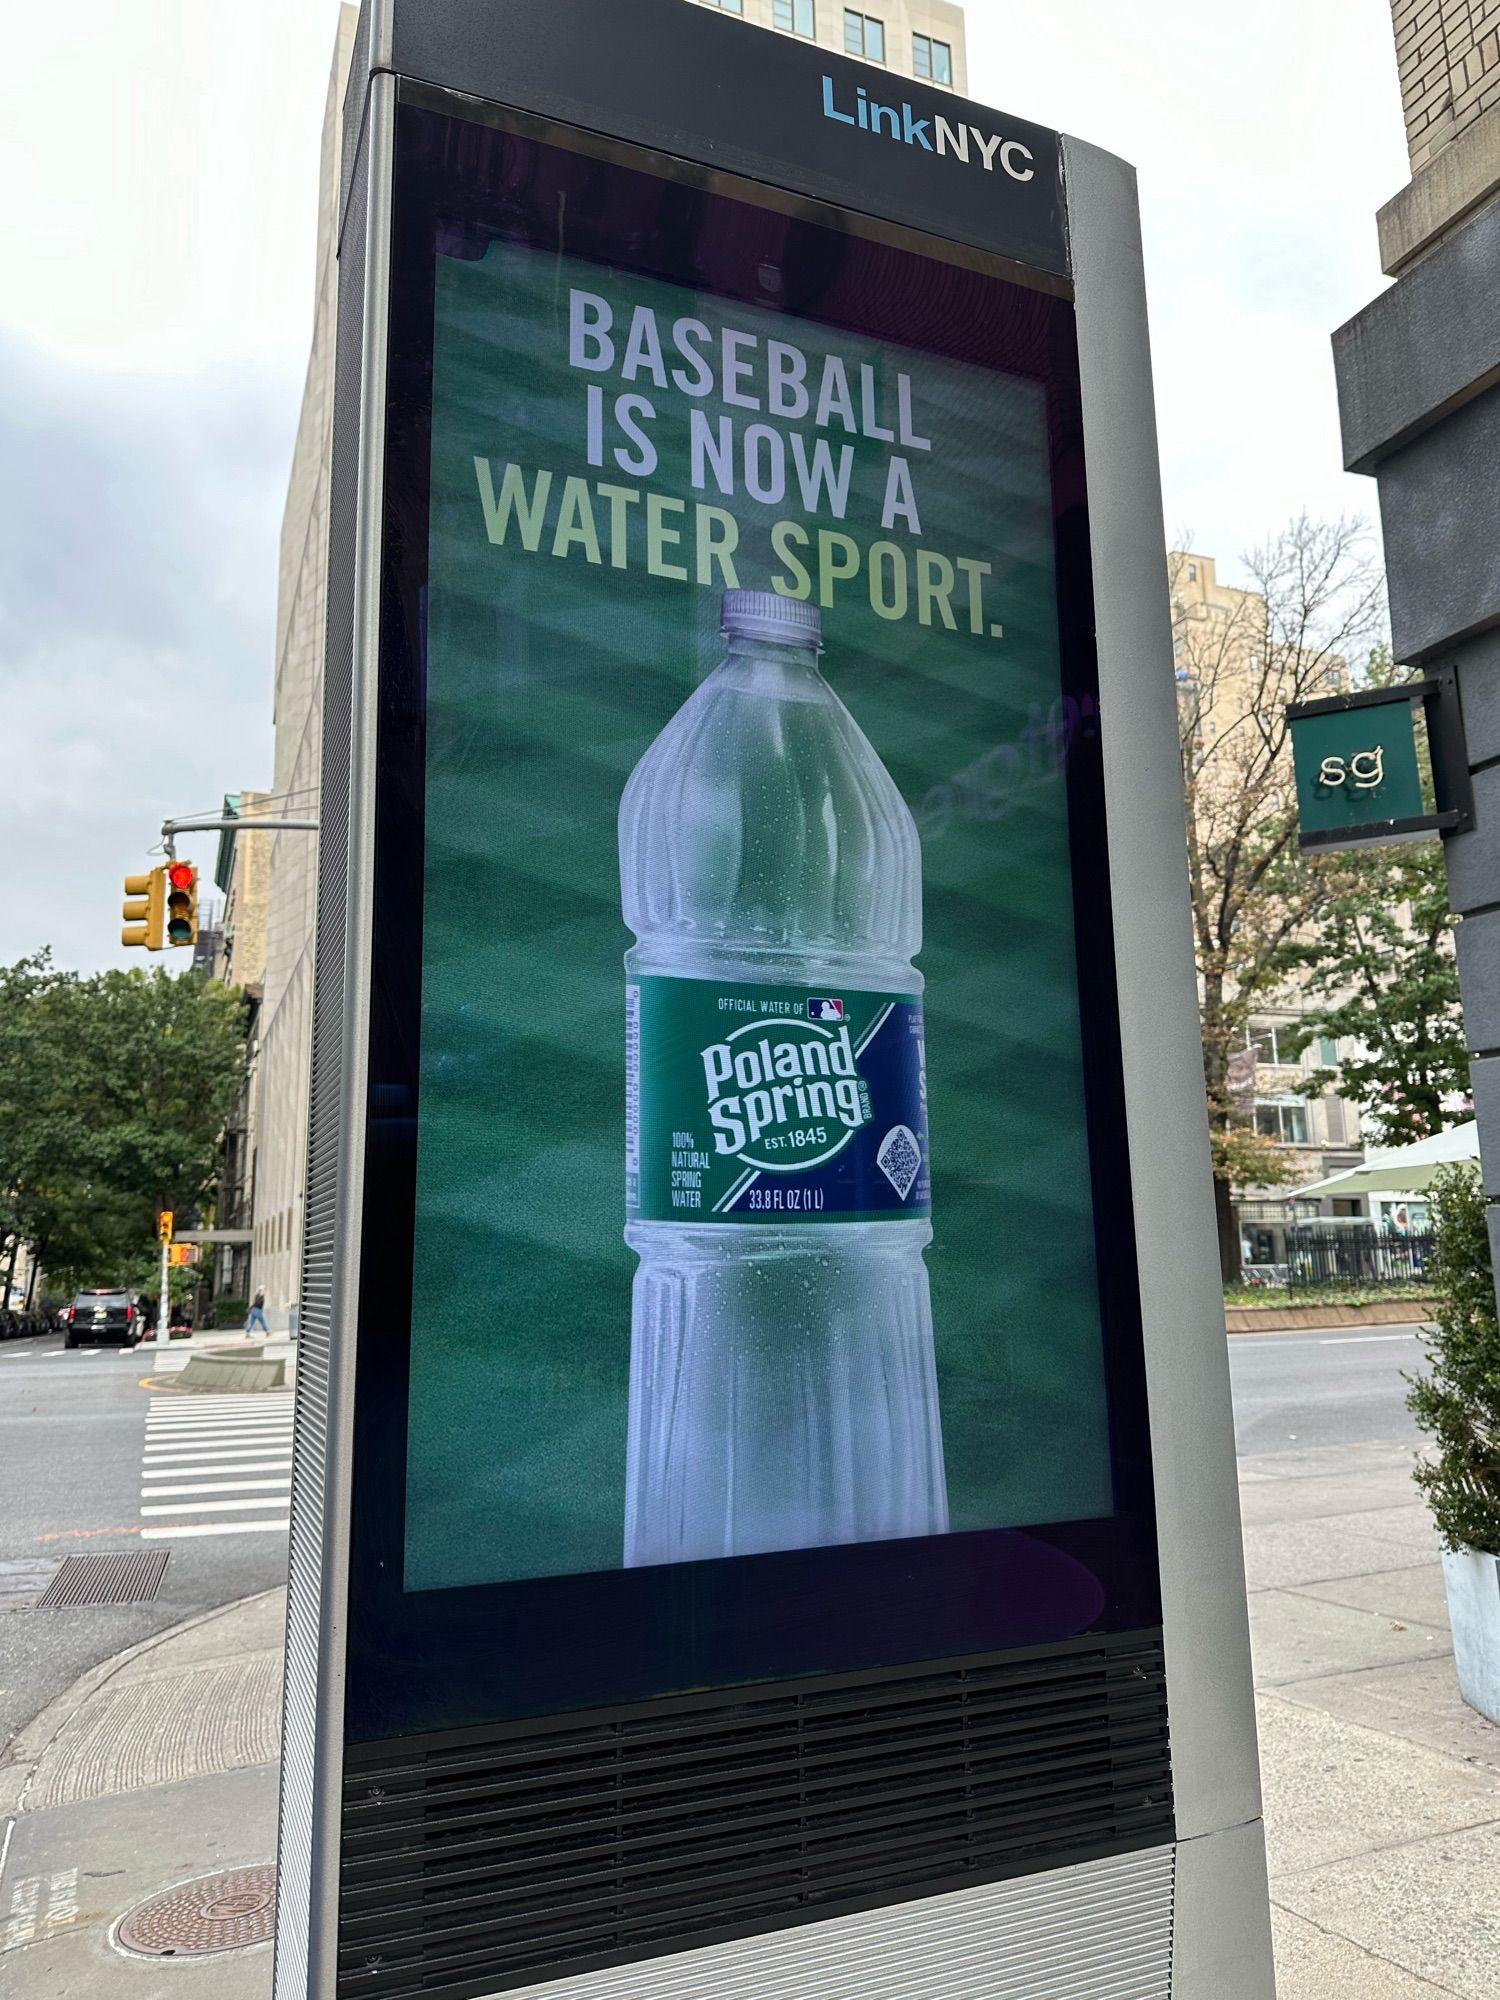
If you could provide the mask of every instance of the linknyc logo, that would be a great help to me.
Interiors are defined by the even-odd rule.
[[[822,111],[827,119],[934,154],[952,156],[965,165],[979,167],[992,174],[998,169],[1016,182],[1029,182],[1035,177],[1034,156],[1022,142],[984,133],[976,125],[954,124],[937,113],[919,119],[909,101],[895,107],[873,101],[863,85],[841,103],[832,77],[822,76]]]

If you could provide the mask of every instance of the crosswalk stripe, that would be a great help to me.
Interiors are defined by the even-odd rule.
[[[231,1429],[205,1431],[200,1429],[162,1431],[153,1429],[146,1434],[146,1443],[159,1447],[203,1441],[211,1443],[216,1441],[230,1444],[269,1438],[275,1439],[291,1436],[291,1424],[269,1424],[257,1426],[237,1426]]]
[[[161,1476],[172,1476],[222,1468],[226,1472],[252,1472],[260,1470],[290,1468],[293,1459],[288,1451],[263,1448],[251,1452],[217,1453],[208,1458],[198,1452],[158,1454],[146,1454],[142,1467]]]
[[[289,1527],[294,1397],[291,1391],[205,1397],[153,1394],[148,1407],[142,1455],[141,1517],[143,1539],[171,1539],[235,1533],[285,1533]],[[237,1514],[255,1515],[254,1519],[215,1518]]]
[[[188,1408],[152,1409],[148,1414],[148,1421],[159,1423],[216,1423],[231,1419],[246,1420],[262,1420],[290,1415],[293,1400],[289,1397],[283,1400],[248,1403],[243,1399],[236,1404],[205,1408],[194,1405]]]
[[[152,1410],[148,1413],[148,1421],[154,1424],[212,1424],[231,1419],[250,1420],[280,1419],[290,1415],[291,1405],[290,1401],[258,1405],[247,1408],[243,1400],[239,1404],[207,1409],[197,1406],[196,1399],[192,1409]]]
[[[207,1411],[161,1412],[153,1411],[148,1414],[148,1422],[158,1426],[192,1425],[212,1427],[234,1422],[283,1421],[291,1416],[291,1403],[287,1402],[247,1408],[243,1405]]]
[[[274,1398],[230,1398],[221,1403],[198,1397],[182,1398],[164,1406],[153,1405],[147,1413],[152,1421],[208,1421],[231,1415],[250,1417],[289,1412],[293,1399],[287,1395]]]
[[[158,1429],[146,1434],[146,1446],[155,1452],[172,1452],[195,1444],[211,1452],[222,1446],[228,1450],[235,1450],[247,1444],[291,1444],[293,1427],[268,1424],[264,1430],[180,1430],[163,1435]]]
[[[289,1531],[289,1517],[251,1522],[221,1522],[197,1524],[180,1524],[170,1527],[142,1527],[141,1539],[175,1539],[237,1533],[250,1533],[276,1531],[284,1533]]]
[[[152,1436],[187,1435],[227,1435],[239,1430],[260,1431],[270,1429],[291,1429],[292,1423],[291,1414],[257,1418],[236,1418],[215,1422],[170,1422],[148,1421],[147,1434]]]
[[[142,1499],[153,1499],[194,1495],[269,1491],[290,1492],[291,1480],[289,1476],[284,1478],[245,1480],[225,1483],[161,1484],[142,1485]]]
[[[186,1458],[190,1452],[211,1452],[223,1458],[254,1458],[255,1452],[291,1452],[293,1435],[287,1432],[281,1436],[274,1434],[268,1438],[236,1438],[233,1444],[220,1444],[216,1438],[171,1438],[164,1444],[157,1438],[150,1438],[146,1444],[146,1457],[163,1456],[167,1458]]]
[[[222,1472],[226,1475],[274,1470],[290,1470],[293,1462],[290,1454],[265,1452],[248,1455],[215,1455],[207,1458],[197,1454],[182,1456],[147,1456],[143,1463],[143,1475],[153,1477],[172,1477]]]
[[[242,1391],[152,1393],[150,1400],[152,1408],[180,1409],[189,1407],[206,1408],[218,1406],[243,1406],[252,1401],[271,1403],[292,1399],[293,1393],[290,1389]]]
[[[199,1423],[174,1425],[147,1424],[147,1436],[167,1442],[173,1437],[214,1436],[228,1436],[239,1430],[248,1430],[252,1432],[275,1431],[290,1432],[294,1426],[289,1413],[283,1417],[263,1420],[254,1424],[241,1421],[212,1424]]]
[[[226,1396],[222,1399],[192,1395],[180,1395],[164,1399],[153,1399],[147,1414],[152,1421],[210,1421],[227,1415],[254,1416],[289,1413],[295,1400],[290,1392],[276,1392],[270,1394]]]

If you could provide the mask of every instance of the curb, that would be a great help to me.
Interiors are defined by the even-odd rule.
[[[1226,1332],[1231,1335],[1303,1329],[1326,1330],[1350,1327],[1429,1324],[1437,1301],[1429,1298],[1371,1303],[1363,1306],[1331,1305],[1281,1308],[1225,1307]]]
[[[175,1639],[247,1606],[280,1593],[286,1586],[280,1585],[226,1603],[183,1621],[117,1653],[82,1674],[11,1739],[0,1763],[0,1815],[21,1813],[34,1771],[51,1742],[93,1695],[128,1665]]]
[[[205,1393],[237,1392],[246,1394],[283,1390],[286,1386],[285,1362],[282,1358],[264,1359],[259,1356],[200,1352],[190,1356],[186,1366],[177,1376],[178,1387],[182,1392]]]

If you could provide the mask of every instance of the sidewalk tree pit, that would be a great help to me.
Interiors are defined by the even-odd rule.
[[[879,1912],[886,1991],[915,1997],[951,1984],[955,1935],[931,1924],[933,1895],[1103,1976],[1133,1951],[1153,1992],[1170,1978],[1177,1812],[1229,1842],[1180,1911],[1233,1902],[1258,1940],[1253,1739],[1173,1772],[1147,1366],[1141,1264],[1183,1226],[1175,1167],[1135,1204],[1131,1100],[1121,1018],[1161,1039],[1161,994],[1180,1001],[1171,1069],[1201,1119],[1178,827],[1127,814],[1136,765],[1176,742],[1169,666],[1141,741],[1107,779],[1102,718],[1160,666],[1150,646],[1099,657],[1095,632],[1166,621],[1158,553],[1131,540],[1154,481],[1138,267],[1105,247],[1137,231],[1128,172],[1099,153],[914,83],[902,119],[959,118],[975,147],[873,146],[823,102],[857,103],[865,67],[665,0],[576,0],[564,37],[539,0],[377,7],[352,88],[332,509],[313,1124],[294,1509],[277,1995],[490,1993],[699,1949],[705,1985],[736,1991],[747,1951],[824,1985]],[[1180,1713],[1249,1677],[1234,1604],[1180,1635]],[[1182,1450],[1210,1491],[1234,1476],[1218,1380],[1191,1390]],[[1130,494],[1090,498],[1086,442],[1122,422]],[[1214,2000],[1261,2000],[1262,1966],[1197,1943]],[[1167,906],[1182,935],[1128,982],[1116,950]],[[1030,1878],[1071,1871],[1066,1917]],[[1120,1944],[1122,1894],[1150,1941]]]

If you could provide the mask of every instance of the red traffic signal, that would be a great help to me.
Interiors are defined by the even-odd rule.
[[[175,860],[167,864],[166,939],[170,946],[192,945],[198,936],[198,870],[193,864]]]

